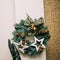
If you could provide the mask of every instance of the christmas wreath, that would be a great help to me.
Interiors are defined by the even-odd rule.
[[[18,50],[24,54],[33,55],[35,55],[40,54],[46,47],[48,39],[49,41],[50,36],[48,28],[45,24],[44,21],[44,20],[41,16],[39,19],[35,19],[33,20],[28,14],[26,20],[22,20],[24,19],[20,20],[20,23],[17,23],[14,25],[15,31],[13,31],[13,36],[12,40],[14,43],[18,48]]]

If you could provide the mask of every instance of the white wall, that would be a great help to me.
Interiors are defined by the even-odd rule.
[[[14,17],[14,1],[12,0],[0,0],[0,60],[12,60],[12,58],[8,48],[8,38],[11,38],[12,37],[12,33],[11,35],[13,28],[14,21],[13,23]]]
[[[16,22],[19,22],[20,19],[25,19],[26,17],[26,13],[32,17],[33,19],[35,18],[39,19],[37,18],[44,17],[44,6],[43,8],[44,3],[43,5],[43,0],[15,0],[15,12]]]
[[[31,17],[35,18],[35,17],[37,18],[41,16],[43,16],[44,17],[44,12],[43,12],[43,9],[42,9],[43,7],[42,7],[43,5],[42,6],[38,6],[38,5],[41,5],[41,3],[39,3],[40,0],[31,0],[31,1],[29,0],[30,1],[29,7],[31,7],[30,9],[31,9],[31,13],[27,5],[26,9],[24,6],[25,3],[24,2],[27,2],[28,0],[19,0],[19,1],[21,1],[21,2],[19,2],[19,6],[18,6],[18,4],[14,6],[15,3],[16,3],[18,0],[15,0],[16,2],[14,3],[14,0],[0,0],[0,60],[12,60],[12,58],[8,47],[8,38],[11,38],[12,37],[12,32],[14,28],[13,28],[13,25],[14,25],[16,19],[16,22],[19,22],[17,20],[19,20],[20,18],[25,18],[27,16],[25,15],[25,11],[26,11],[26,13],[28,13]],[[40,55],[38,59],[41,59],[42,60],[42,59],[45,60],[46,58],[45,50],[41,56]],[[35,8],[35,7],[33,8],[33,6],[35,5],[36,6],[35,4],[36,4],[35,2],[34,5],[32,6],[33,3],[33,1],[37,2],[37,5],[38,7]],[[33,12],[33,9],[39,8],[38,10],[34,10],[34,12]],[[20,11],[17,11],[18,10],[18,7],[19,7],[19,9],[22,9]],[[25,60],[23,55],[22,58]],[[21,2],[24,4],[21,4]],[[15,6],[16,6],[16,9]],[[25,1],[23,2],[23,1]],[[38,11],[36,12],[36,11]],[[15,19],[15,18],[17,18]],[[42,0],[41,1],[42,1]],[[32,3],[31,3],[32,2]],[[21,4],[21,5],[20,4]],[[31,5],[30,5],[31,4]],[[18,6],[18,7],[17,7]],[[32,6],[32,7],[31,6]],[[40,8],[39,7],[40,7]],[[28,8],[28,9],[27,8]],[[40,8],[41,8],[41,9]],[[25,9],[25,10],[24,10]],[[26,10],[27,9],[27,10]],[[42,9],[42,10],[41,10]],[[16,13],[15,12],[16,12]],[[41,57],[42,56],[42,57]],[[27,60],[27,59],[26,60]]]

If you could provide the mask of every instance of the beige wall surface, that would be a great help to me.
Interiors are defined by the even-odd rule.
[[[50,31],[51,37],[50,41],[48,42],[47,51],[46,49],[47,53],[47,57],[46,55],[47,59],[48,60],[60,60],[60,0],[44,0],[44,8],[45,12],[44,10],[45,14],[45,21],[48,26]]]

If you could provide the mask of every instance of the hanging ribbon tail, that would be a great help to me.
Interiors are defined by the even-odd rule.
[[[8,39],[8,46],[10,51],[13,58],[13,60],[21,60],[20,54],[19,53],[15,45],[16,44],[11,43],[10,39]]]

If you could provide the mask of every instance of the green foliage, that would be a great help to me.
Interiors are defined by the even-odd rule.
[[[25,54],[32,55],[36,55],[37,54],[36,49],[35,47],[31,46],[27,49],[28,48],[24,49]]]
[[[41,39],[41,38],[44,38],[43,44],[46,46],[48,41],[50,37],[50,35],[48,30],[48,27],[45,25],[45,23],[42,21],[43,19],[42,18],[39,18],[38,20],[36,18],[34,22],[32,21],[32,19],[28,16],[27,20],[21,20],[20,23],[17,24],[17,23],[15,24],[15,31],[13,32],[13,38],[12,39],[14,41],[19,43],[21,40],[25,40],[26,35],[28,35],[28,33],[32,34],[32,36],[34,36],[37,37],[37,39]],[[36,48],[31,46],[29,48],[24,49],[24,52],[29,55],[36,55],[38,53],[36,52]],[[36,30],[33,30],[33,29],[31,30],[31,27],[33,23],[35,26],[34,26],[36,28]],[[24,32],[25,36],[23,37],[21,36],[21,34],[24,35],[22,34]],[[36,44],[37,46],[39,46],[39,44]],[[33,32],[31,32],[32,30]],[[28,19],[29,19],[29,20]],[[30,20],[31,19],[31,20]],[[41,21],[40,20],[41,20]],[[30,22],[29,21],[30,21]],[[29,22],[29,23],[28,23]],[[34,35],[33,35],[34,34]],[[28,44],[29,45],[29,44]]]

